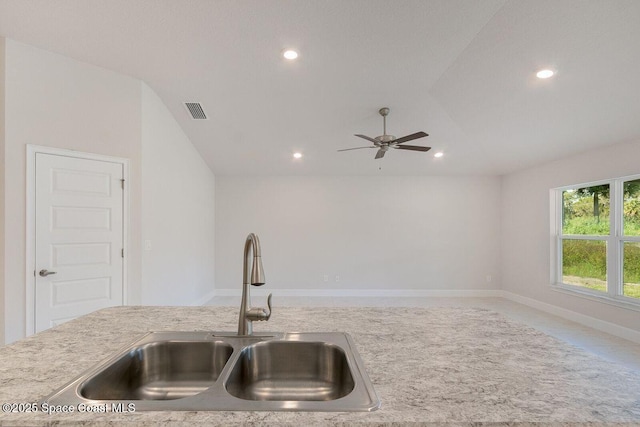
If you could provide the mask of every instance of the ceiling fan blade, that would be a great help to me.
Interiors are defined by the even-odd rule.
[[[373,145],[379,146],[380,142],[377,140],[373,138],[369,137],[365,135],[359,134],[355,134],[355,136],[362,138],[371,142],[375,144]]]
[[[409,150],[416,151],[420,151],[424,152],[428,151],[432,148],[430,147],[419,146],[409,145],[397,145],[399,146],[394,146],[394,148],[399,149]]]
[[[400,138],[398,138],[389,142],[389,144],[400,144],[416,139],[428,136],[429,135],[424,132],[420,131]]]
[[[373,146],[367,146],[365,147],[358,147],[354,148],[344,149],[336,150],[339,151],[347,151],[360,149],[367,148],[377,148]]]
[[[375,159],[379,159],[385,156],[386,150],[382,148],[380,148],[377,152],[375,158]]]

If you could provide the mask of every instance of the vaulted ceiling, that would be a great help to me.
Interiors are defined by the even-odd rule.
[[[359,0],[0,0],[0,35],[144,80],[157,92],[216,175],[502,174],[604,145],[640,139],[640,0]],[[374,160],[375,150],[356,150],[339,153],[335,150],[368,145],[352,134],[381,135],[383,125],[377,109],[387,106],[391,109],[386,126],[389,133],[399,136],[423,130],[431,136],[410,143],[434,147],[427,153],[393,150],[380,160]],[[184,106],[184,101],[200,101],[210,120],[192,120]],[[545,68],[555,69],[557,75],[544,81],[535,77],[536,71]],[[301,53],[296,61],[282,59],[283,49],[292,47]],[[292,159],[293,151],[303,152],[302,160]],[[437,150],[445,153],[439,160],[432,156]]]

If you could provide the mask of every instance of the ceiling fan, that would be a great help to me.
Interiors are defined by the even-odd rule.
[[[412,140],[428,136],[428,134],[424,132],[417,132],[397,139],[395,136],[386,134],[386,117],[389,113],[389,108],[384,107],[379,110],[379,114],[383,117],[383,135],[373,138],[360,134],[355,134],[355,136],[362,138],[371,142],[375,145],[371,146],[361,147],[337,150],[338,151],[347,151],[368,148],[379,148],[374,159],[381,159],[390,148],[424,152],[429,151],[431,147],[418,146],[412,145],[399,145]]]

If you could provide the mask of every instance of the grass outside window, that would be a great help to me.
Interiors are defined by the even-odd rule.
[[[607,292],[607,268],[606,264],[607,250],[606,242],[595,240],[578,240],[564,239],[562,245],[562,257],[563,261],[562,270],[562,279],[563,283],[587,288],[603,292]]]
[[[628,297],[640,299],[640,242],[625,242],[623,249],[623,295]]]

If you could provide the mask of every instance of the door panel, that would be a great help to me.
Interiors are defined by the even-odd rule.
[[[111,281],[109,277],[101,278],[69,281],[60,281],[52,283],[52,295],[53,305],[58,306],[65,304],[93,301],[108,300],[111,298]]]
[[[111,259],[112,245],[106,241],[102,243],[81,243],[61,244],[51,245],[52,249],[51,267],[57,268],[61,266],[88,266],[102,265],[111,266]]]
[[[107,208],[52,207],[51,212],[52,216],[51,221],[51,230],[75,229],[96,230],[109,231],[111,226],[111,210]]]
[[[51,170],[52,182],[51,180],[52,193],[59,194],[70,193],[76,195],[80,194],[91,195],[100,195],[109,196],[111,193],[111,177],[109,174],[72,170],[68,170],[56,168]]]
[[[123,260],[121,252],[123,245],[123,192],[121,185],[123,174],[123,164],[40,153],[36,153],[35,238],[36,253],[35,308],[35,323],[37,332],[99,309],[123,304]],[[38,273],[43,269],[56,273],[43,277]]]

